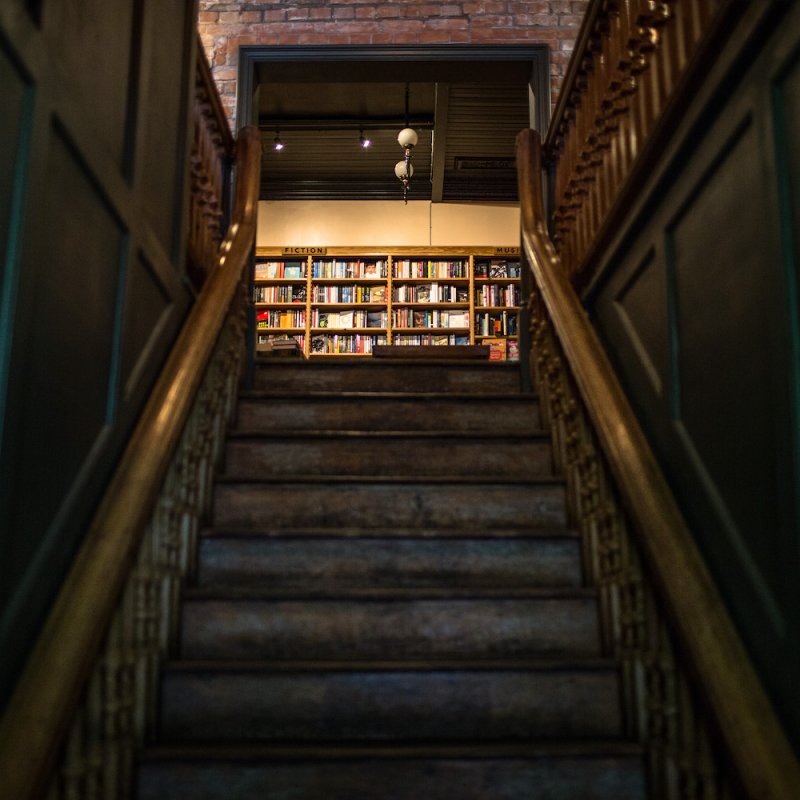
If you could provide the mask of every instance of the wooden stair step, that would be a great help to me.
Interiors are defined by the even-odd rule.
[[[466,431],[491,429],[495,433],[523,434],[539,432],[541,425],[538,403],[531,395],[509,394],[463,394],[377,392],[285,393],[251,391],[243,393],[238,403],[237,426],[242,429],[262,432],[315,429],[342,430],[435,430],[443,428]]]
[[[535,481],[485,478],[479,480],[453,479],[447,476],[417,480],[398,475],[395,479],[345,476],[328,477],[294,476],[291,481],[217,481],[214,492],[214,525],[227,528],[273,526],[356,526],[445,527],[482,526],[548,528],[566,527],[565,489],[562,481],[539,479]]]
[[[161,730],[164,742],[214,741],[287,741],[352,740],[369,741],[459,739],[528,739],[540,737],[578,739],[620,736],[622,727],[616,666],[604,660],[584,658],[574,662],[513,660],[453,662],[427,660],[419,662],[293,662],[178,662],[167,667],[163,678]]]
[[[193,747],[149,749],[143,756],[136,800],[160,800],[183,797],[198,800],[356,800],[580,800],[644,800],[646,793],[640,748],[622,743],[588,741],[579,743],[461,743],[448,746],[309,746]]]
[[[579,586],[581,581],[580,544],[575,534],[520,531],[484,531],[479,534],[460,531],[394,531],[345,529],[328,531],[320,529],[209,533],[200,537],[197,581],[200,586],[212,587],[268,585],[276,588],[311,584],[324,589],[386,586],[432,587],[502,585],[506,587]]]
[[[225,474],[230,477],[257,475],[261,476],[302,474],[399,475],[415,476],[469,474],[500,476],[551,475],[553,470],[552,451],[548,438],[540,435],[515,436],[422,432],[311,431],[276,434],[257,434],[242,431],[229,437],[225,453]]]
[[[462,362],[437,361],[429,363],[418,361],[405,362],[394,360],[389,362],[362,358],[357,360],[312,361],[291,363],[281,362],[260,363],[255,366],[254,387],[260,389],[291,391],[381,391],[503,393],[520,391],[520,371],[518,363]]]
[[[580,590],[508,593],[498,589],[480,592],[384,591],[351,592],[333,597],[322,597],[312,592],[295,592],[293,596],[262,596],[209,597],[207,593],[191,593],[184,601],[181,630],[181,657],[189,659],[366,659],[480,658],[599,655],[600,647],[595,593]]]

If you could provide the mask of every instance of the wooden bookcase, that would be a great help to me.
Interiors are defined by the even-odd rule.
[[[253,290],[256,318],[256,352],[272,352],[274,341],[294,337],[304,357],[371,355],[374,344],[412,345],[469,344],[490,343],[494,358],[514,357],[521,293],[519,249],[504,247],[459,248],[451,247],[425,248],[396,247],[378,251],[372,249],[332,247],[296,247],[288,248],[257,248]]]

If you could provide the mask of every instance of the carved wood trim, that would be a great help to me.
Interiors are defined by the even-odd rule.
[[[732,0],[596,0],[590,7],[581,30],[546,142],[546,153],[554,175],[553,198],[553,241],[566,271],[575,284],[586,284],[591,278],[593,260],[603,233],[606,237],[635,190],[639,172],[646,170],[646,155],[674,123],[673,112],[687,95],[691,76],[704,70],[745,6]]]

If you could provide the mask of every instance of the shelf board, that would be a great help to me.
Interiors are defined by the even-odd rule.
[[[312,277],[311,280],[316,283],[333,284],[344,284],[348,285],[357,284],[385,284],[389,278],[379,278],[371,277],[353,278],[339,277],[341,278],[327,277]]]
[[[444,301],[428,302],[416,302],[398,301],[392,300],[392,307],[405,307],[419,309],[442,308],[468,310],[470,306],[468,302],[448,302]]]
[[[326,333],[341,334],[351,334],[368,335],[372,334],[377,335],[385,335],[387,328],[349,328],[327,327],[312,327],[310,330],[312,334],[322,334]]]
[[[306,302],[304,301],[282,302],[276,301],[275,302],[269,301],[259,301],[254,304],[256,308],[264,308],[287,309],[297,308],[300,307],[305,311]]]
[[[308,281],[306,277],[302,277],[300,278],[255,278],[254,281],[256,285],[280,283],[285,284],[304,284]]]
[[[431,278],[413,278],[397,277],[393,276],[392,283],[415,284],[437,283],[456,284],[468,284],[470,279],[466,277],[453,278],[449,277]]]
[[[320,310],[327,309],[333,310],[350,309],[385,309],[387,305],[386,302],[368,303],[330,303],[322,301],[312,301],[311,306],[316,309]]]
[[[474,279],[475,283],[481,283],[481,284],[502,282],[509,283],[517,283],[521,282],[521,277],[495,277],[475,276]]]
[[[522,308],[519,306],[481,306],[475,305],[475,313],[490,312],[517,312]]]
[[[392,327],[392,334],[403,335],[408,333],[415,334],[436,332],[437,335],[445,334],[462,335],[469,332],[469,326],[465,327],[420,327],[406,328]]]
[[[305,333],[305,327],[275,327],[265,328],[256,328],[256,332],[259,334],[275,335],[285,333],[290,334]]]

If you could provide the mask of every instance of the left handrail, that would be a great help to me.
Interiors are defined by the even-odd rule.
[[[134,566],[136,552],[207,364],[250,259],[255,240],[260,164],[260,136],[255,127],[242,128],[236,143],[237,178],[232,222],[220,248],[217,268],[212,272],[185,322],[153,390],[80,549],[20,677],[0,725],[0,796],[19,800],[37,800],[53,766],[94,661],[106,635],[127,577]]]

